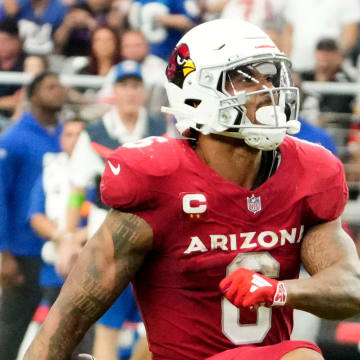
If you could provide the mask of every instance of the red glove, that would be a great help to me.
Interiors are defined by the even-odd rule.
[[[286,304],[287,293],[284,283],[255,272],[245,268],[238,268],[222,280],[219,285],[220,289],[226,298],[237,307],[255,307],[259,305],[266,306],[282,306]]]

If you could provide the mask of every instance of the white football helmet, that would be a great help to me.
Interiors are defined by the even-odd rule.
[[[180,133],[186,136],[190,127],[206,135],[211,133],[243,139],[249,146],[263,150],[271,150],[279,146],[287,133],[293,134],[301,130],[298,118],[299,90],[291,84],[290,61],[263,31],[254,25],[243,21],[222,19],[207,22],[195,27],[185,34],[171,54],[166,73],[169,81],[166,86],[170,107],[163,107],[162,111],[174,115],[177,121],[176,126]],[[256,125],[248,118],[246,105],[255,94],[268,99],[255,111]],[[239,78],[245,82],[257,84],[258,89],[250,92],[234,89],[233,80],[239,82]],[[259,76],[266,79],[265,83],[258,80]],[[229,85],[232,91],[228,91]]]

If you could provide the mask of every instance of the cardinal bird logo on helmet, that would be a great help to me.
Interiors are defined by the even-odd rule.
[[[170,58],[166,71],[166,75],[169,81],[173,83],[182,88],[185,78],[192,72],[196,70],[194,62],[191,60],[188,46],[185,44],[179,44],[173,51]]]

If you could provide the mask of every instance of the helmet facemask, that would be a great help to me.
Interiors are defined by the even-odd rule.
[[[191,127],[204,134],[212,133],[237,138],[243,139],[249,146],[263,150],[272,150],[279,146],[287,133],[293,134],[299,131],[300,125],[297,119],[298,115],[299,93],[297,88],[292,83],[289,62],[285,56],[269,54],[257,58],[253,57],[247,61],[237,61],[226,66],[222,65],[220,70],[218,66],[202,68],[197,75],[200,86],[212,95],[198,99],[191,94],[191,87],[187,90],[188,98],[182,103],[172,104],[172,108],[165,108],[164,111],[175,115],[178,121],[177,126],[180,133],[184,134],[186,129]],[[254,123],[250,120],[247,105],[257,96],[262,97],[263,105],[256,109]],[[173,94],[182,90],[173,84],[169,83],[166,90]],[[248,91],[246,85],[252,85],[253,90]],[[171,97],[182,100],[180,95]],[[185,80],[184,87],[188,84]],[[193,80],[189,80],[190,85]]]
[[[290,71],[287,62],[282,59],[269,58],[246,64],[236,65],[224,70],[219,78],[218,90],[227,97],[220,101],[218,120],[219,124],[228,128],[224,131],[214,132],[221,135],[244,139],[249,146],[264,150],[271,150],[279,146],[287,133],[295,133],[299,131],[299,124],[297,120],[299,98],[298,89],[292,86]],[[251,116],[247,105],[256,98],[261,98]]]

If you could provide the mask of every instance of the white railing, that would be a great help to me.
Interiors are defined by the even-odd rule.
[[[305,81],[302,85],[305,92],[314,92],[332,94],[360,94],[360,83],[319,82],[313,82]],[[65,74],[60,74],[60,78],[64,85],[86,88],[99,88],[103,85],[104,77],[100,76],[87,75]],[[12,84],[21,85],[29,83],[31,79],[31,75],[20,72],[0,72],[0,84]]]
[[[99,88],[103,85],[105,77],[101,76],[86,75],[64,74],[60,74],[60,79],[63,84],[67,86],[79,87],[86,88]],[[0,84],[6,84],[25,85],[29,83],[32,79],[32,75],[21,72],[8,72],[0,71]]]
[[[351,83],[329,82],[315,82],[305,81],[302,83],[302,87],[305,92],[314,92],[330,94],[340,94],[344,95],[353,94],[355,95],[360,94],[360,83]]]

